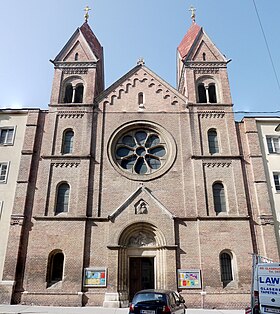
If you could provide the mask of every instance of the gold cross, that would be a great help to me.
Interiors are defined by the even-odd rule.
[[[89,11],[92,9],[88,7],[90,6],[85,6],[87,7],[83,10],[86,12],[84,16],[86,23],[88,21],[89,15]]]
[[[189,10],[190,12],[191,10],[191,18],[193,22],[194,24],[195,22],[196,13],[195,15],[196,7],[195,9],[192,5]]]

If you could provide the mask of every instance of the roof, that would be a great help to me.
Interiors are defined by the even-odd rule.
[[[100,43],[89,26],[87,22],[84,22],[82,26],[80,28],[81,33],[82,33],[89,45],[94,54],[100,59],[102,56],[102,47]]]
[[[179,53],[183,60],[186,56],[187,56],[196,40],[198,36],[202,31],[202,27],[195,23],[193,23],[184,37],[178,47],[178,49]]]
[[[55,61],[59,61],[63,55],[67,50],[71,44],[73,44],[74,40],[78,37],[80,32],[86,41],[90,49],[94,55],[97,59],[103,59],[103,49],[100,43],[97,38],[94,34],[87,22],[84,22],[83,25],[76,30],[68,41],[59,53],[54,60]]]

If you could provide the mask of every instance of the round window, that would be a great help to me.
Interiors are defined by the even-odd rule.
[[[175,142],[169,133],[159,126],[151,123],[141,121],[141,123],[132,123],[121,128],[121,130],[117,130],[114,135],[113,135],[109,144],[109,156],[117,170],[123,172],[121,173],[135,180],[147,180],[159,175],[169,168],[174,160],[175,154]]]

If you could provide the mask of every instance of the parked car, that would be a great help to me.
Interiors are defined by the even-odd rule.
[[[185,301],[182,296],[175,291],[165,290],[158,290],[150,289],[148,290],[142,290],[136,293],[130,305],[129,314],[184,314],[186,306],[185,305]]]

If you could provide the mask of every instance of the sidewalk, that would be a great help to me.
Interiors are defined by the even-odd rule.
[[[62,307],[40,306],[13,305],[0,305],[0,314],[10,314],[8,313],[16,314],[31,314],[35,313],[46,314],[128,314],[128,308],[114,308],[92,307]],[[204,309],[187,309],[187,314],[244,314],[244,310],[227,310],[219,309],[221,310],[216,309],[212,310]]]

